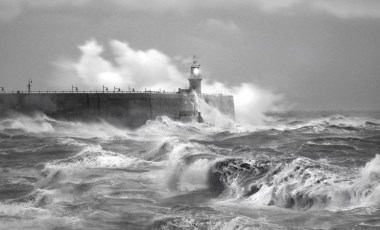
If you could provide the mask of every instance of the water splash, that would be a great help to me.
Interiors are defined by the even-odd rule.
[[[0,121],[0,131],[11,134],[16,134],[29,133],[62,136],[81,137],[90,138],[94,137],[106,139],[115,138],[127,139],[129,130],[125,128],[118,128],[104,121],[88,123],[76,121],[62,121],[51,118],[42,113],[35,113],[34,115],[30,116],[19,114],[13,114],[10,118],[6,118]]]
[[[229,159],[217,162],[211,169],[210,180],[212,188],[221,192],[220,198],[232,200],[244,200],[254,204],[267,205],[273,205],[285,208],[300,209],[327,209],[334,210],[338,209],[342,210],[351,209],[359,207],[368,207],[380,205],[380,172],[378,169],[380,165],[380,155],[376,155],[374,159],[367,163],[365,167],[361,170],[360,177],[355,178],[354,173],[350,176],[340,167],[311,160],[307,158],[298,158],[286,164],[239,159]]]

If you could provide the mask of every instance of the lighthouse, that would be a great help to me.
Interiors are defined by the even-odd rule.
[[[191,73],[188,79],[189,81],[189,91],[191,92],[193,91],[197,93],[197,94],[201,94],[201,85],[202,77],[200,73],[200,66],[197,62],[197,58],[194,54],[193,61],[193,63],[191,67]]]

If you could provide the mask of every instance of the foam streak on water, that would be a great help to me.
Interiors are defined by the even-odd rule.
[[[288,113],[269,118],[267,123],[256,126],[238,125],[209,108],[204,106],[206,123],[181,123],[162,116],[136,130],[112,126],[104,122],[92,123],[59,121],[40,114],[31,117],[19,115],[0,120],[0,229],[311,229],[377,229],[380,225],[380,113]]]

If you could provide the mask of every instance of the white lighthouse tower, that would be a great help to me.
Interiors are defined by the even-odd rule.
[[[202,76],[200,73],[200,66],[201,65],[197,64],[197,58],[194,54],[193,61],[193,63],[191,67],[191,73],[188,79],[189,81],[189,91],[191,92],[193,91],[197,93],[197,94],[201,94],[201,86]]]

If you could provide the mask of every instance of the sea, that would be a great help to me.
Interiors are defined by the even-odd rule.
[[[352,111],[324,111],[310,112],[294,111],[268,115],[271,119],[257,125],[245,125],[232,122],[223,125],[211,123],[205,119],[204,123],[181,123],[164,116],[148,122],[143,126],[135,130],[109,124],[105,121],[91,122],[78,122],[53,119],[43,114],[26,115],[14,115],[0,120],[0,229],[166,229],[211,229],[215,230],[246,229],[380,229],[380,112]]]

